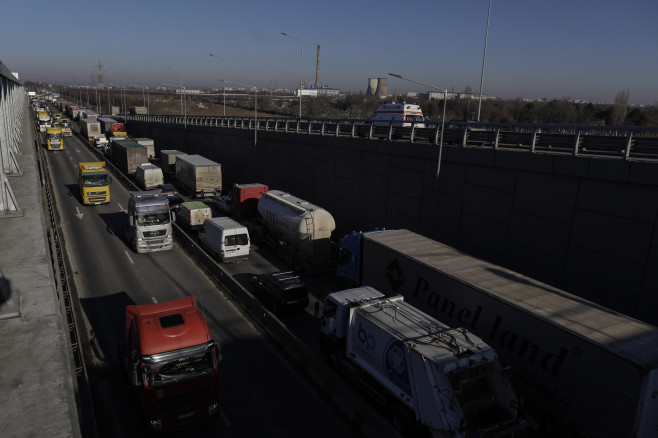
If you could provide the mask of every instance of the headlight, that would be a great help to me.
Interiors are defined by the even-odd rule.
[[[149,421],[149,425],[152,430],[157,430],[162,429],[162,423],[161,419],[154,419],[156,420],[151,420]]]
[[[208,410],[208,414],[211,415],[212,415],[218,412],[219,406],[219,404],[217,403],[213,403],[209,405]]]

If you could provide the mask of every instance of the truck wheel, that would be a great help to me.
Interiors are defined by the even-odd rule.
[[[389,411],[390,420],[395,429],[401,434],[409,437],[414,428],[414,422],[411,416],[408,408],[399,403],[395,403],[390,406]]]

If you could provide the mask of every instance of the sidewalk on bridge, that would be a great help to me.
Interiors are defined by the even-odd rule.
[[[26,104],[21,139],[19,143],[20,154],[15,157],[21,174],[7,177],[19,210],[5,215],[0,213],[0,325],[2,371],[0,377],[0,434],[3,438],[14,437],[79,437],[80,431],[76,402],[76,391],[67,340],[68,336],[61,312],[46,231],[46,219],[43,212],[41,188],[36,156],[32,115]]]

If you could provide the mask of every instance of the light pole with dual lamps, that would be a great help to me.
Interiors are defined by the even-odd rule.
[[[211,53],[209,55],[219,60],[223,61],[224,65],[223,78],[225,78],[226,74],[226,61],[222,58]],[[226,116],[226,97],[225,88],[226,88],[224,85],[223,90],[223,115]]]
[[[147,116],[147,120],[150,120],[150,102],[149,91],[149,87],[145,85],[139,85],[131,84],[131,86],[136,87],[142,88],[143,94],[145,89],[146,91],[146,100]]]
[[[439,147],[436,172],[435,178],[436,188],[436,194],[438,193],[438,183],[441,164],[442,151],[444,131],[445,125],[446,109],[447,99],[447,89],[441,88],[405,77],[399,74],[389,73],[389,75],[408,81],[422,85],[443,92],[444,96],[443,109],[443,114],[441,120],[441,129]],[[436,195],[435,198],[432,209],[432,224],[436,223],[435,222]]]
[[[302,93],[303,71],[303,39],[288,34],[283,32],[281,32],[282,35],[296,40],[300,41],[300,69],[299,92],[299,118],[302,119]]]

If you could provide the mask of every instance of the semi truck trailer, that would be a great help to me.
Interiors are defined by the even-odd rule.
[[[198,198],[203,197],[214,197],[220,194],[222,189],[222,179],[221,164],[212,161],[200,155],[178,155],[175,162],[176,174],[176,179],[180,184],[190,195]]]
[[[187,297],[162,303],[127,306],[125,312],[125,343],[118,346],[119,360],[138,399],[149,431],[161,432],[211,418],[219,414],[219,386],[218,373],[221,356],[219,344],[214,341],[203,315],[197,306],[195,294]]]
[[[341,240],[338,257],[337,277],[340,286],[369,285],[388,295],[401,294],[409,303],[448,325],[465,327],[496,349],[503,364],[511,366],[511,382],[533,413],[549,414],[548,424],[556,419],[574,428],[585,436],[654,437],[658,427],[658,328],[649,325],[503,267],[495,265],[410,231],[401,229],[349,234]]]
[[[186,155],[186,153],[181,151],[175,150],[160,150],[160,160],[159,164],[162,169],[165,175],[170,178],[175,178],[176,174],[176,160],[177,156]]]
[[[126,137],[113,137],[111,143],[112,160],[117,167],[126,174],[131,175],[135,174],[138,166],[143,163],[148,163],[147,148]]]
[[[80,135],[86,139],[90,142],[94,142],[95,139],[104,135],[101,131],[101,126],[100,122],[96,119],[84,118],[79,119]]]
[[[462,328],[452,328],[413,307],[399,295],[388,298],[372,287],[367,286],[328,294],[322,309],[319,346],[331,365],[357,384],[386,408],[390,419],[397,430],[408,436],[420,435],[419,427],[426,427],[433,437],[499,436],[510,435],[529,426],[530,422],[518,416],[519,401],[494,350],[477,336]]]

